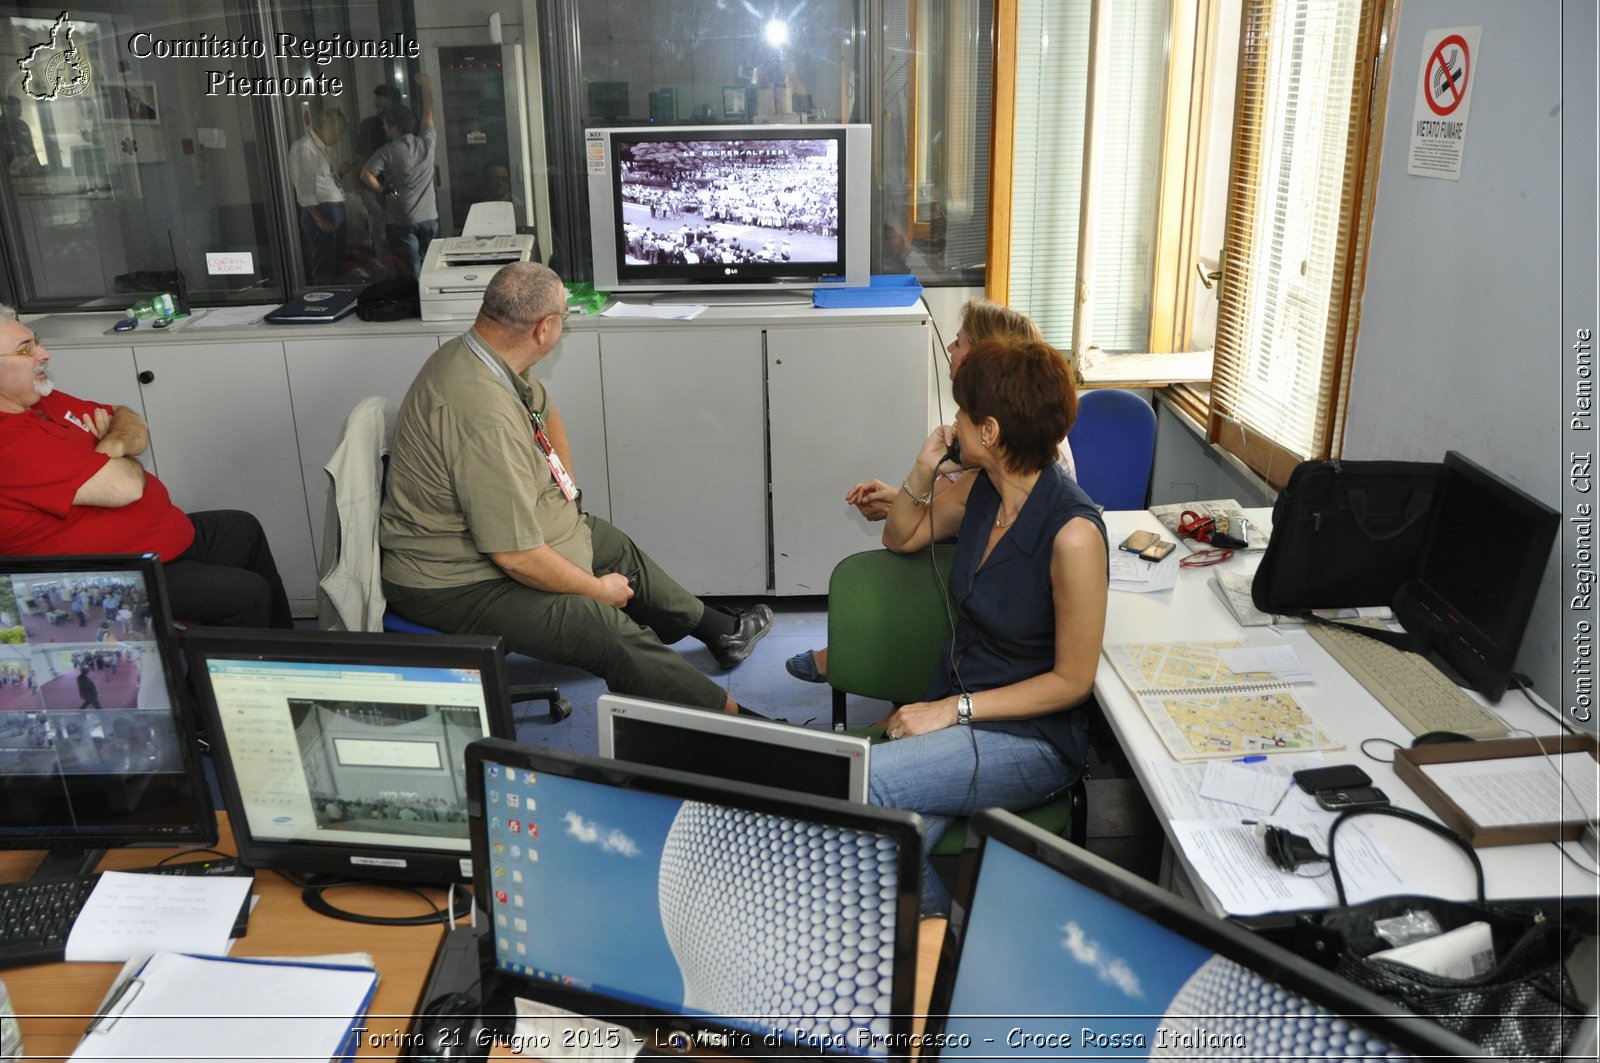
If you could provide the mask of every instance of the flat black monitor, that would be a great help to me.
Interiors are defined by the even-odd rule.
[[[986,809],[970,819],[963,868],[931,998],[923,1057],[1152,1059],[1157,1058],[1391,1058],[1408,1055],[1465,1059],[1482,1054],[1477,1046],[1157,887],[1008,813]]]
[[[90,871],[101,848],[132,845],[215,844],[216,817],[180,675],[160,562],[152,555],[0,557],[0,848],[51,850],[41,875]]]
[[[600,756],[845,800],[867,801],[871,742],[864,737],[811,729],[626,696],[605,693],[597,700],[598,742]]]
[[[465,748],[480,737],[514,735],[504,658],[498,637],[211,628],[187,632],[186,647],[240,858],[245,865],[331,878],[434,884],[471,881]]]
[[[489,914],[495,972],[505,992],[625,1024],[646,1048],[712,1044],[736,1058],[843,1055],[896,1060],[908,1054],[916,966],[921,825],[915,814],[488,739],[468,748],[477,897]]]
[[[1401,587],[1394,603],[1396,617],[1409,632],[1427,633],[1434,653],[1469,685],[1497,703],[1507,686],[1560,522],[1558,512],[1453,450],[1446,453],[1438,496],[1416,576]]]

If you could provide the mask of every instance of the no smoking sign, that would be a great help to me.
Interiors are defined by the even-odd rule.
[[[1481,27],[1429,29],[1423,35],[1407,170],[1409,175],[1456,180],[1460,179],[1469,108],[1478,62]]]

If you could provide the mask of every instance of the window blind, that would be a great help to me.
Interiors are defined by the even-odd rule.
[[[1240,70],[1228,199],[1223,290],[1219,303],[1210,435],[1274,484],[1282,484],[1298,461],[1330,456],[1342,390],[1343,352],[1354,336],[1346,324],[1357,297],[1353,265],[1362,203],[1368,60],[1375,45],[1378,0],[1246,0],[1241,29]]]

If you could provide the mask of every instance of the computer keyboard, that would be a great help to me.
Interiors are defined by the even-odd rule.
[[[64,958],[67,938],[78,914],[99,880],[98,873],[84,876],[32,880],[10,884],[0,884],[0,968],[57,962]]]
[[[1450,731],[1474,738],[1497,738],[1509,733],[1505,725],[1463,691],[1421,655],[1405,651],[1356,632],[1323,624],[1312,624],[1309,632],[1346,670],[1416,736],[1433,731]]]

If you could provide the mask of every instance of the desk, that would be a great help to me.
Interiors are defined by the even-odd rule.
[[[236,944],[231,956],[285,956],[362,951],[372,955],[381,978],[366,1022],[372,1036],[406,1032],[443,930],[439,926],[375,927],[323,917],[303,906],[298,889],[273,872],[257,871],[254,891],[260,898],[252,914],[249,933]],[[112,963],[65,963],[0,970],[20,1019],[24,1048],[30,1060],[64,1059],[71,1053],[121,965]],[[384,888],[354,887],[338,891],[337,902],[348,909],[385,915],[413,915],[427,910],[417,897]],[[921,923],[914,1003],[919,1015],[926,1012],[946,921],[931,918]],[[102,870],[149,866],[170,855],[170,850],[128,849],[111,851],[101,865]],[[0,852],[0,881],[13,881],[27,875],[37,861],[37,853]],[[395,1059],[396,1049],[365,1043],[357,1054],[364,1059]],[[218,815],[222,849],[232,853],[232,836],[225,812]],[[239,1046],[240,1055],[249,1054],[248,1046]]]
[[[1151,594],[1111,592],[1104,643],[1242,640],[1251,644],[1277,644],[1285,640],[1270,628],[1241,628],[1207,585],[1209,576],[1220,571],[1253,572],[1262,554],[1254,550],[1214,567],[1181,570],[1175,588]],[[1427,815],[1432,813],[1388,765],[1369,760],[1358,748],[1362,740],[1379,736],[1408,746],[1413,735],[1309,635],[1289,635],[1288,639],[1316,681],[1295,687],[1295,696],[1318,722],[1346,746],[1326,754],[1330,762],[1359,764],[1398,806]],[[1153,759],[1169,761],[1171,755],[1113,666],[1102,657],[1095,683],[1096,696],[1167,833],[1169,856],[1177,860],[1202,905],[1215,914],[1227,914],[1174,845],[1170,827],[1171,813],[1150,781],[1148,763]],[[1488,897],[1501,899],[1564,896],[1594,897],[1597,879],[1569,864],[1551,844],[1486,848],[1478,850],[1485,871]],[[1422,884],[1420,892],[1446,897],[1471,897],[1473,889],[1472,872],[1464,858],[1447,843],[1412,825],[1370,816],[1376,835],[1384,840]],[[1542,735],[1559,733],[1560,727],[1513,690],[1493,709],[1507,725]],[[1161,530],[1161,524],[1145,510],[1105,513],[1109,541],[1114,544],[1136,529]],[[1270,509],[1246,511],[1250,519],[1270,523]]]

